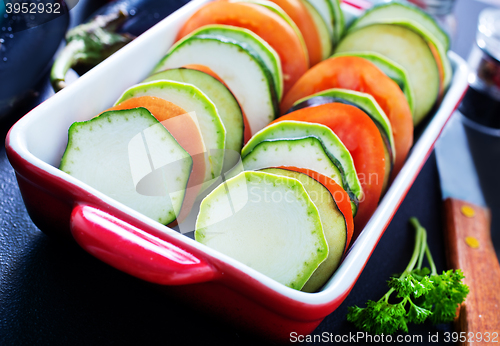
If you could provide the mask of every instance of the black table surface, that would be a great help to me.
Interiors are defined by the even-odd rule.
[[[102,263],[74,245],[64,244],[43,234],[31,221],[25,209],[12,168],[7,160],[4,145],[0,150],[0,328],[0,345],[67,345],[152,344],[250,345],[263,343],[250,335],[244,334],[200,311],[191,309],[186,304],[153,289],[146,284]],[[408,223],[409,217],[416,216],[428,230],[429,244],[439,271],[446,268],[444,253],[442,207],[438,176],[434,153],[429,158],[376,248],[353,289],[341,306],[324,320],[313,334],[319,337],[324,333],[335,335],[347,335],[358,332],[346,319],[347,306],[361,306],[369,299],[377,299],[386,292],[385,282],[391,274],[402,271],[409,260],[413,248],[414,234]],[[473,43],[478,12],[487,5],[471,0],[458,0],[455,9],[458,21],[457,34],[452,49],[466,58]],[[445,344],[445,334],[453,331],[452,324],[432,325],[411,325],[405,344]],[[50,95],[46,79],[40,85],[41,94],[22,108],[12,117],[2,122],[0,130],[3,137],[16,118],[27,112],[33,105]],[[481,175],[483,186],[498,185],[490,175]],[[495,245],[498,247],[496,226],[497,205],[489,205],[493,208]]]

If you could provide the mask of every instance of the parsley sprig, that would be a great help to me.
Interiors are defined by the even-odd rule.
[[[416,218],[411,218],[410,223],[416,228],[415,245],[412,256],[408,265],[402,274],[393,277],[388,281],[389,291],[377,301],[368,300],[366,307],[362,308],[356,306],[348,308],[347,320],[354,323],[356,327],[372,334],[392,334],[398,331],[408,332],[408,323],[422,323],[428,319],[435,324],[450,322],[454,319],[457,308],[465,299],[469,291],[468,286],[462,282],[464,275],[460,269],[444,271],[442,274],[438,274],[427,243],[427,233]],[[422,266],[425,257],[428,262],[430,268]]]

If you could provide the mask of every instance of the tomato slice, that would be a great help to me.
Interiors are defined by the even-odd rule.
[[[215,1],[207,4],[194,13],[184,24],[181,28],[177,36],[177,41],[195,30],[203,26],[211,24],[222,24],[245,28],[252,31],[263,39],[271,46],[275,49],[280,58],[282,66],[284,83],[284,92],[286,93],[292,86],[308,69],[308,56],[302,45],[300,40],[290,25],[282,18],[277,14],[266,8],[255,4],[247,3],[234,3],[222,1]]]
[[[310,65],[313,66],[323,60],[322,59],[321,41],[314,20],[301,0],[269,0],[281,7],[286,14],[290,17],[297,26],[302,34],[308,51]]]
[[[396,83],[388,77],[372,63],[365,59],[358,57],[344,56],[330,58],[323,61],[310,69],[307,73],[303,75],[285,96],[281,104],[281,110],[282,114],[292,107],[293,103],[302,98],[321,91],[333,88],[343,88],[367,93],[372,95],[386,114],[391,123],[396,153],[396,158],[392,174],[392,180],[402,167],[413,142],[413,123],[412,114],[404,94]]]
[[[290,120],[309,122],[322,124],[330,128],[344,144],[352,156],[355,168],[363,190],[363,196],[359,203],[358,211],[354,219],[356,232],[360,232],[366,224],[378,205],[382,190],[385,171],[384,143],[376,126],[367,114],[354,106],[338,103],[329,103],[322,105],[301,109],[280,117],[274,122]]]
[[[208,74],[218,80],[225,85],[228,90],[230,90],[230,89],[227,85],[213,70],[208,67],[204,65],[196,64],[189,64],[182,67],[197,70],[205,73]],[[241,104],[240,107],[243,116],[244,130],[244,144],[246,144],[251,137],[252,135],[249,123],[247,118],[242,107],[241,108]]]
[[[344,253],[346,252],[350,244],[354,231],[354,225],[351,206],[349,195],[347,193],[343,188],[332,179],[320,173],[313,170],[295,167],[286,166],[276,167],[297,172],[305,174],[317,181],[327,188],[331,194],[339,210],[343,215],[346,221],[347,235],[346,247],[345,248]]]
[[[193,160],[193,164],[184,199],[179,215],[172,225],[183,220],[188,216],[204,181],[206,165],[203,153],[205,149],[199,129],[193,119],[189,116],[179,116],[187,113],[184,109],[168,101],[161,98],[150,96],[143,96],[128,99],[106,111],[115,110],[131,109],[141,107],[148,109],[155,118],[163,124],[181,146],[189,153]]]

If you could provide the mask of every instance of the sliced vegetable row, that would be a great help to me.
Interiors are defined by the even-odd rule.
[[[358,53],[363,52],[378,53],[391,60],[393,64],[400,66],[406,73],[410,87],[412,109],[414,124],[419,124],[443,95],[450,83],[452,75],[451,65],[446,54],[449,48],[449,37],[433,18],[417,7],[410,4],[397,2],[391,2],[378,5],[367,11],[350,25],[345,36],[336,49],[336,53],[354,52]]]
[[[219,0],[204,5],[185,22],[178,34],[178,41],[158,64],[147,79],[125,91],[113,107],[87,122],[76,123],[70,128],[68,146],[61,162],[61,169],[130,207],[164,224],[181,223],[191,212],[193,205],[215,184],[219,185],[202,200],[196,224],[195,239],[292,288],[313,292],[321,288],[336,270],[351,241],[370,219],[384,193],[403,165],[413,142],[413,128],[435,104],[449,82],[449,63],[443,52],[448,43],[428,18],[412,7],[387,4],[374,7],[345,31],[338,2],[331,0],[257,0],[231,1]],[[96,156],[101,156],[107,164],[96,167]],[[102,140],[106,143],[106,152],[99,150]],[[337,47],[335,55],[330,57],[333,47]]]
[[[374,8],[352,25],[338,45],[335,56],[318,63],[301,76],[286,93],[280,105],[281,117],[254,135],[242,150],[242,164],[245,171],[263,170],[267,167],[294,167],[315,172],[330,179],[347,192],[357,229],[361,230],[374,212],[383,193],[402,167],[413,142],[413,129],[433,107],[448,85],[451,71],[442,43],[428,32],[441,33],[439,27],[418,9],[399,5],[384,4]],[[225,192],[232,194],[227,185]],[[249,264],[251,259],[243,262]],[[232,232],[228,229],[221,232]]]

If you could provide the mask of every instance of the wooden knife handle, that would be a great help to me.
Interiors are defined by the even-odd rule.
[[[500,266],[492,243],[490,230],[491,216],[488,209],[456,199],[449,198],[444,201],[445,217],[445,231],[446,251],[448,264],[451,269],[461,268],[465,276],[464,282],[469,286],[470,291],[464,303],[460,308],[459,315],[456,321],[456,325],[460,332],[465,332],[467,340],[460,345],[467,345],[492,344],[484,341],[485,333],[489,332],[490,338],[493,334],[497,334],[497,343],[500,337]],[[483,342],[478,342],[480,334],[476,337],[475,333],[480,333],[483,338]]]

